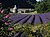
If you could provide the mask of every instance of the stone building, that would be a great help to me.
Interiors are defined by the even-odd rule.
[[[10,11],[14,13],[16,13],[16,11],[19,11],[17,13],[29,13],[29,12],[34,10],[35,9],[27,8],[18,8],[18,10],[15,4],[14,7],[15,8],[10,8]]]

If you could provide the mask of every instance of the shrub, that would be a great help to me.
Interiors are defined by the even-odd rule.
[[[41,37],[49,37],[49,33],[47,28],[45,28],[49,26],[48,25],[47,23],[45,27],[43,24],[42,24],[35,26],[28,24],[26,24],[22,25],[18,24],[14,26],[15,33],[16,32],[23,32],[28,33],[28,35],[27,33],[28,37],[38,37],[36,36]],[[24,34],[23,33],[23,35],[24,35]],[[26,36],[26,35],[25,34],[25,36]]]

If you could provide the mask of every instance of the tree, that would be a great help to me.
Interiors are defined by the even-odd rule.
[[[50,0],[44,0],[40,2],[37,2],[35,5],[35,10],[39,13],[45,13],[50,12]]]

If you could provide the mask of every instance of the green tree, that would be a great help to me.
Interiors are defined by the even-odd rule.
[[[45,13],[50,12],[50,0],[44,0],[40,2],[37,2],[35,5],[35,11],[37,11],[39,13]]]

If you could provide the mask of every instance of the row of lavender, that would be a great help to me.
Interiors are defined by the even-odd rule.
[[[49,22],[50,17],[49,19],[50,15],[49,15],[50,13],[46,13],[45,15],[43,14],[30,15],[28,14],[28,15],[27,14],[16,14],[14,15],[14,14],[11,14],[9,13],[9,14],[4,13],[4,10],[0,10],[0,37],[29,37],[28,35],[31,34],[33,36],[37,37],[38,36],[38,37],[45,37],[43,35],[44,32],[42,33],[39,32],[39,30],[35,28],[36,26],[34,27],[33,25],[31,25],[33,23],[36,24],[40,22],[41,23],[42,22],[43,23],[43,22],[41,18],[43,17],[44,18],[45,16],[46,15],[47,18],[44,19],[42,19],[45,20],[44,22],[46,23],[46,22]],[[11,23],[21,23],[17,25],[17,24],[15,26],[12,26],[12,24]],[[24,25],[24,23],[31,23],[30,25],[29,24],[28,25],[26,24]],[[23,25],[20,25],[20,24],[23,24]],[[35,31],[33,29],[35,28]],[[48,14],[47,16],[46,14]],[[42,29],[41,31],[43,31]],[[39,20],[40,17],[40,20]],[[45,19],[48,19],[48,20]],[[8,18],[10,18],[8,19]],[[14,18],[12,19],[12,18]],[[45,22],[45,21],[47,21]],[[35,22],[37,22],[35,23]],[[33,26],[33,28],[32,27]],[[30,33],[30,32],[32,32]],[[46,34],[48,36],[47,34]],[[18,16],[18,17],[17,16]],[[48,17],[47,17],[48,16]],[[39,18],[38,17],[39,17]],[[33,31],[32,30],[33,30]],[[37,32],[38,32],[38,33]]]
[[[45,24],[49,22],[50,22],[50,12],[42,14],[31,15],[29,14],[19,14],[13,15],[9,18],[12,22],[10,23],[14,24],[16,23],[23,24],[28,23],[36,25],[34,24]]]

